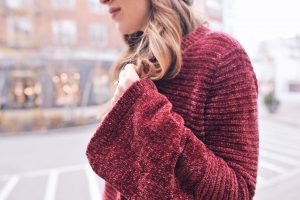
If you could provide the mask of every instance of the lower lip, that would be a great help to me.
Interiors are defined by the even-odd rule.
[[[114,11],[112,14],[111,12],[111,17],[114,18],[117,16],[120,11],[121,10],[118,10]]]

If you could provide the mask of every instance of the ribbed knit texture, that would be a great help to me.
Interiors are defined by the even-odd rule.
[[[254,198],[257,172],[258,152],[257,88],[257,81],[250,61],[244,50],[238,42],[226,34],[211,31],[205,27],[201,27],[185,36],[182,42],[183,60],[182,69],[176,78],[169,80],[152,81],[148,79],[142,79],[132,84],[108,114],[97,129],[88,146],[86,153],[91,166],[95,172],[107,182],[104,194],[104,200],[127,199],[139,199],[143,200],[160,199],[180,199],[185,200],[194,199],[205,200],[214,199],[245,200]]]

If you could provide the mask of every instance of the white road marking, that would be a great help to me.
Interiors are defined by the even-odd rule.
[[[283,148],[286,148],[291,149],[295,151],[300,151],[300,147],[297,143],[293,142],[289,142],[282,140],[284,139],[277,140],[279,139],[267,138],[265,139],[263,139],[262,145],[265,144],[272,145],[275,149],[275,147],[279,146]]]
[[[55,198],[57,187],[57,185],[59,173],[57,170],[54,170],[50,173],[49,177],[46,190],[45,196],[45,200],[54,200]]]
[[[299,152],[289,149],[284,148],[277,146],[270,145],[266,144],[261,144],[260,147],[260,149],[267,150],[269,150],[273,152],[277,152],[280,156],[281,153],[281,155],[285,155],[294,156],[300,158],[300,156]]]
[[[267,169],[277,173],[282,174],[288,171],[288,170],[272,163],[262,160],[259,160],[259,167]]]
[[[13,175],[9,174],[3,175],[0,176],[0,180],[3,181],[7,181],[7,182],[4,188],[0,194],[0,200],[5,200],[11,192],[19,180],[19,179],[24,178],[32,178],[42,176],[49,176],[48,181],[46,186],[46,190],[44,200],[54,200],[56,195],[59,176],[62,173],[66,173],[78,171],[84,171],[86,174],[89,186],[90,195],[92,200],[97,200],[102,199],[102,198],[98,182],[97,181],[97,177],[94,173],[91,168],[88,164],[80,164],[82,165],[78,165],[62,167],[49,169],[44,169],[27,172],[17,174]]]
[[[295,158],[289,156],[283,155],[281,155],[277,153],[275,153],[269,150],[260,149],[260,156],[264,156],[263,157],[272,159],[278,161],[282,163],[284,163],[292,165],[296,167],[300,167],[300,161]]]
[[[96,178],[97,178],[97,177],[93,171],[92,170],[90,166],[86,166],[86,170],[85,170],[88,182],[90,194],[91,200],[98,200],[102,199],[101,193],[99,189],[99,185]]]
[[[258,184],[258,188],[261,189],[262,189],[266,188],[271,187],[279,183],[285,182],[289,180],[289,179],[293,179],[293,177],[299,175],[300,173],[300,169],[298,169],[293,171],[280,176],[275,177],[267,181],[265,181],[262,183]]]
[[[1,175],[0,177],[0,181],[5,181],[11,177],[13,176],[11,175]]]
[[[24,177],[29,178],[41,176],[47,175],[53,171],[56,171],[60,173],[72,172],[76,171],[85,170],[85,167],[88,165],[86,164],[82,164],[80,165],[68,166],[56,168],[46,169],[37,170],[33,171],[27,172],[11,175],[10,174],[2,175],[0,176],[0,180],[7,180],[9,177],[17,175],[18,176],[24,178]]]
[[[19,176],[12,176],[7,182],[0,194],[0,200],[6,200],[8,196],[9,196],[11,192],[14,188],[18,182],[20,178]]]
[[[260,132],[263,133],[262,138],[270,138],[283,139],[283,141],[288,142],[299,142],[300,140],[300,135],[298,134],[299,130],[298,129],[294,130],[288,129],[282,129],[278,132],[279,131],[264,131]]]

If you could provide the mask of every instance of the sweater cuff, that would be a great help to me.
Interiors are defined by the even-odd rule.
[[[128,111],[133,105],[138,98],[144,93],[147,93],[157,89],[155,85],[151,79],[149,79],[143,78],[133,83],[124,93],[117,101],[113,107],[102,121],[102,125],[107,124],[113,125],[111,124],[116,124],[116,122],[121,122]]]

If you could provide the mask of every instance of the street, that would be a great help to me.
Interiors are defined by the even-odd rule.
[[[85,155],[85,148],[97,125],[90,125],[83,127],[49,131],[45,133],[33,133],[29,135],[7,136],[1,136],[0,141],[0,200],[89,200],[97,200],[101,199],[104,185],[103,180],[97,177],[88,165]],[[300,193],[298,189],[300,185],[300,127],[295,125],[278,122],[261,116],[260,121],[260,149],[258,181],[255,200],[282,199],[290,200],[297,199]]]
[[[258,168],[254,200],[300,200],[300,11],[300,1],[292,0],[282,1],[194,0],[164,1],[88,0],[0,0],[0,196],[0,200],[102,200],[105,183],[92,169],[85,154],[89,142],[103,119],[117,102],[135,80],[144,78],[153,81],[152,86],[147,83],[137,83],[120,104],[119,119],[124,114],[130,116],[135,123],[121,127],[136,130],[141,127],[141,132],[155,142],[151,145],[137,137],[136,144],[125,141],[126,147],[137,150],[132,155],[130,151],[110,157],[103,149],[101,158],[96,156],[97,161],[112,163],[111,166],[123,167],[129,173],[118,172],[114,174],[117,181],[130,174],[133,182],[137,176],[138,187],[147,188],[152,179],[157,182],[156,191],[169,179],[161,173],[170,171],[178,176],[184,175],[186,180],[182,185],[191,185],[183,190],[197,191],[208,198],[211,192],[216,196],[239,196],[238,200],[244,200],[248,189],[254,195],[254,175]],[[152,135],[154,128],[164,133],[172,127],[185,131],[185,127],[176,125],[172,118],[198,132],[195,137],[174,132],[170,135],[185,136],[176,138],[172,151],[166,151],[173,143]],[[177,149],[177,144],[187,144],[197,138],[204,138],[209,151],[202,151],[203,144],[192,144]],[[151,100],[156,101],[157,92],[165,99],[151,108]],[[150,108],[148,112],[133,109],[142,107],[134,104],[138,101]],[[175,115],[168,119],[160,117],[178,111],[184,120]],[[257,157],[257,115],[259,123],[259,154]],[[140,168],[131,170],[129,165],[122,160],[132,161]],[[187,156],[174,153],[174,149],[186,150]],[[174,159],[173,168],[163,161]],[[110,152],[124,149],[118,144]],[[132,65],[132,71],[124,70],[126,65]],[[128,110],[122,109],[122,104],[133,107]],[[139,122],[139,116],[151,119]],[[166,123],[155,127],[161,120]],[[196,187],[199,180],[204,186]],[[156,168],[157,176],[150,172]],[[106,170],[103,177],[113,171]],[[183,162],[176,162],[179,155]],[[163,147],[162,154],[156,150]],[[209,137],[207,129],[213,132]],[[157,90],[155,96],[151,89]],[[143,175],[137,175],[140,169]]]
[[[300,180],[300,128],[299,124],[293,123],[287,124],[280,121],[275,121],[265,118],[261,118],[260,123],[260,149],[258,179],[257,190],[255,199],[260,200],[280,200],[284,199],[289,200],[294,200],[299,199],[300,191],[299,192]]]
[[[96,176],[87,163],[85,155],[85,148],[97,125],[92,125],[83,127],[49,131],[46,133],[34,133],[30,135],[13,136],[0,137],[0,200],[64,200],[70,199],[75,200],[85,200],[89,199],[93,200],[100,199],[104,185],[103,181]]]

